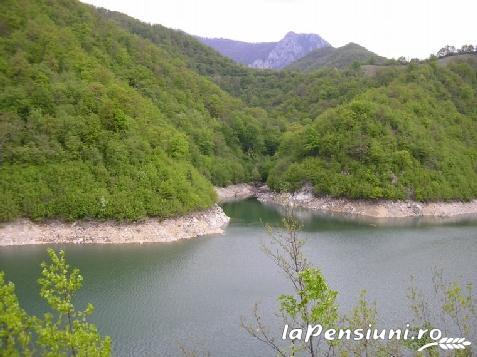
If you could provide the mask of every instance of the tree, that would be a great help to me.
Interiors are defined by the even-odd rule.
[[[409,290],[410,308],[414,315],[414,320],[411,326],[407,325],[412,333],[417,333],[421,329],[428,331],[418,339],[393,338],[387,341],[381,338],[339,339],[313,338],[303,338],[303,331],[310,331],[310,326],[321,326],[322,330],[365,331],[378,325],[378,314],[375,302],[368,302],[365,290],[361,292],[360,298],[349,314],[339,317],[336,300],[337,292],[329,288],[321,271],[310,265],[302,251],[304,242],[298,235],[301,225],[294,216],[291,207],[287,207],[287,213],[282,222],[283,231],[276,231],[266,227],[271,235],[271,244],[263,246],[264,251],[275,263],[285,275],[292,288],[292,293],[280,295],[278,299],[280,315],[284,325],[295,331],[301,331],[300,337],[293,339],[289,345],[277,341],[264,323],[257,304],[254,307],[254,322],[248,322],[242,318],[241,325],[251,336],[270,347],[276,355],[286,357],[299,355],[314,356],[402,356],[414,352],[427,343],[437,344],[429,332],[433,327],[442,327],[446,336],[466,336],[470,339],[475,338],[475,326],[477,326],[477,315],[472,287],[469,283],[464,288],[459,282],[449,282],[444,280],[442,271],[436,270],[433,275],[434,301],[428,299],[412,284]],[[468,347],[464,350],[449,351],[452,356],[472,356],[472,349]],[[439,356],[439,351],[434,347],[429,350],[430,356]],[[389,333],[401,335],[402,329],[395,330],[389,329]]]
[[[463,45],[459,51],[459,53],[464,54],[469,53],[473,53],[474,51],[474,46],[472,45]]]
[[[397,60],[399,64],[404,65],[402,64],[406,64],[408,63],[405,57],[403,56],[402,56],[397,59]]]
[[[298,237],[298,232],[301,226],[299,222],[290,211],[282,222],[285,232],[275,232],[268,226],[272,239],[272,246],[262,246],[265,252],[275,263],[285,275],[293,289],[293,294],[283,294],[278,298],[281,316],[284,323],[306,330],[309,325],[319,323],[324,327],[331,328],[336,327],[338,319],[336,300],[337,292],[329,288],[323,275],[320,271],[309,264],[302,252],[304,241]],[[310,356],[319,356],[323,348],[328,351],[334,348],[332,342],[326,341],[327,346],[323,347],[321,339],[316,341],[312,338],[307,341],[301,340],[292,342],[291,346],[281,346],[269,333],[267,327],[263,324],[261,315],[258,310],[258,305],[255,305],[254,312],[255,323],[249,323],[242,319],[242,327],[253,337],[269,346],[280,356],[293,356],[299,352],[303,352]]]
[[[43,319],[33,316],[28,316],[20,306],[14,291],[13,283],[5,283],[3,273],[0,273],[0,356],[28,356],[34,353],[46,356],[111,356],[111,341],[109,337],[101,337],[95,325],[88,322],[87,317],[91,315],[94,309],[90,303],[84,311],[77,310],[73,303],[74,294],[82,287],[83,278],[78,269],[71,269],[66,262],[64,251],[57,253],[49,248],[48,252],[50,263],[43,262],[41,276],[39,280],[41,297],[45,300],[53,312],[44,314]]]
[[[308,155],[316,155],[319,153],[320,143],[320,137],[317,132],[313,127],[308,127],[305,131],[305,142],[303,146],[303,147]]]
[[[432,297],[426,297],[422,290],[417,287],[413,276],[411,279],[411,285],[408,290],[408,296],[410,303],[410,307],[413,314],[413,329],[421,328],[430,330],[435,327],[441,328],[444,334],[448,337],[455,335],[469,338],[471,340],[475,340],[477,331],[477,307],[472,285],[468,283],[464,285],[457,281],[447,281],[442,270],[434,268],[432,275]],[[415,350],[430,341],[428,338],[408,343],[408,347]],[[473,351],[469,347],[465,350],[456,352],[456,356],[471,356]],[[430,351],[431,355],[439,356],[439,352],[434,346]]]
[[[6,283],[4,279],[4,273],[0,271],[0,356],[31,356],[31,335],[30,330],[31,324],[31,320],[24,310],[20,307],[17,296],[15,294],[15,289],[14,284],[10,282]]]
[[[451,56],[457,53],[456,48],[453,46],[447,45],[439,50],[437,53],[437,57],[442,58],[447,56]]]
[[[361,65],[362,64],[358,61],[353,61],[351,65],[351,69],[356,71],[360,69]]]
[[[178,134],[169,138],[169,142],[168,153],[172,158],[177,159],[182,159],[186,157],[189,151],[189,145],[185,136],[180,134]]]
[[[371,339],[362,339],[358,341],[354,340],[345,340],[340,347],[341,355],[360,356],[402,356],[400,342],[395,340],[387,341]],[[362,290],[358,302],[351,311],[351,312],[343,317],[342,322],[344,328],[352,330],[360,329],[364,330],[371,326],[377,326],[378,316],[377,310],[375,302],[369,302],[367,298],[367,292]]]

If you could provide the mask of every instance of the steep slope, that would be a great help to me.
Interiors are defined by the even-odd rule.
[[[305,71],[309,71],[319,69],[325,67],[338,68],[340,69],[348,67],[354,63],[366,64],[364,63],[382,64],[387,60],[383,57],[379,56],[363,47],[357,44],[351,43],[338,48],[328,47],[317,49],[287,66],[288,69],[293,69]]]
[[[297,34],[293,32],[288,32],[283,39],[277,42],[255,43],[250,43],[225,39],[197,38],[203,43],[213,48],[223,55],[228,57],[239,63],[255,68],[268,68],[279,69],[284,67],[316,49],[331,46],[327,42],[318,35],[312,34]]]
[[[240,101],[231,97],[207,79],[190,70],[182,57],[131,34],[97,14],[95,9],[75,1],[48,1],[8,0],[0,3],[0,197],[0,221],[22,216],[36,219],[57,217],[66,219],[93,218],[137,219],[147,216],[164,217],[210,206],[215,198],[211,183],[222,185],[256,178],[255,157],[260,156],[265,147],[261,133],[265,132],[266,112],[246,108]]]
[[[280,150],[276,153],[272,162],[264,161],[271,171],[268,175],[268,182],[275,189],[293,189],[307,182],[313,182],[318,193],[349,197],[380,198],[412,198],[420,200],[467,199],[477,196],[475,189],[476,164],[475,159],[475,140],[468,140],[476,135],[476,70],[464,64],[452,65],[443,68],[434,61],[423,65],[412,64],[398,69],[393,66],[385,66],[373,77],[366,76],[360,68],[341,70],[326,68],[311,73],[292,71],[259,71],[238,66],[215,54],[205,47],[191,40],[183,33],[175,32],[177,47],[186,57],[190,67],[202,74],[207,74],[224,89],[241,98],[250,105],[266,108],[270,118],[276,119],[282,131],[291,123],[281,139]],[[418,128],[417,132],[395,131],[392,125],[393,140],[411,156],[412,169],[392,171],[387,160],[375,162],[376,154],[370,151],[369,134],[366,128],[360,128],[343,143],[364,140],[362,157],[357,162],[351,149],[339,143],[328,154],[321,156],[309,145],[306,131],[326,115],[335,111],[339,113],[330,121],[338,123],[352,104],[366,96],[372,106],[379,105],[379,111],[396,112],[396,119],[403,125],[410,125]],[[349,126],[343,125],[322,132],[325,141],[334,137],[349,137]],[[378,136],[372,139],[385,149],[384,159],[392,156],[397,147],[388,146],[389,136]],[[448,129],[451,134],[446,142],[445,135],[438,136],[431,144],[425,140],[420,145],[420,138],[433,138],[434,132],[446,133]],[[364,115],[375,125],[382,125],[380,117],[372,110]],[[276,132],[269,132],[264,139],[273,143],[277,142]],[[399,109],[396,105],[396,98],[401,91],[407,95],[402,94],[404,103]],[[459,168],[453,173],[444,169],[445,165],[454,165]],[[411,100],[411,89],[422,96]],[[448,153],[452,147],[458,148],[454,156]],[[421,113],[426,117],[424,125],[420,123]],[[434,115],[439,116],[443,120],[435,120]],[[410,145],[410,137],[417,143]],[[320,161],[322,166],[313,164]],[[155,33],[155,28],[148,35]],[[436,147],[430,151],[429,146]]]
[[[187,62],[188,66],[199,74],[207,76],[227,92],[243,100],[249,105],[266,109],[269,114],[267,121],[267,135],[265,139],[268,146],[267,152],[273,153],[278,140],[277,125],[284,131],[287,121],[295,121],[306,118],[312,118],[326,109],[337,105],[363,91],[372,83],[358,71],[344,71],[324,70],[317,73],[307,73],[291,71],[259,70],[243,66],[221,55],[211,48],[201,43],[195,38],[181,31],[168,29],[160,25],[149,25],[123,14],[102,9],[96,11],[103,17],[114,22],[128,31],[151,41],[158,46],[176,56],[182,56]]]
[[[259,71],[234,66],[220,57],[211,57],[203,46],[190,41],[187,46],[178,46],[187,57],[191,67],[201,72],[200,62],[206,59],[211,77],[226,90],[239,96],[251,105],[266,108],[271,118],[284,118],[281,125],[292,122],[282,138],[279,150],[270,164],[271,171],[267,178],[270,186],[277,190],[297,188],[306,182],[313,182],[318,193],[349,197],[374,198],[412,198],[420,200],[467,199],[475,196],[475,140],[468,139],[476,136],[476,70],[464,64],[441,66],[441,61],[432,61],[427,64],[403,66],[379,66],[381,70],[372,77],[367,76],[361,68],[351,68],[346,70],[322,69],[312,73],[285,71]],[[312,140],[316,135],[323,144],[328,140],[339,140],[326,152],[319,152]],[[381,123],[380,112],[393,114],[390,137],[386,133],[386,124]],[[329,127],[313,129],[322,118],[328,118]],[[347,125],[338,125],[350,110],[352,119]],[[360,102],[366,97],[364,113],[353,103]],[[393,166],[403,162],[410,165],[405,171]],[[363,128],[358,125],[361,115],[369,121]],[[384,150],[382,155],[371,150],[370,142],[374,143],[372,149],[380,148]],[[375,126],[382,128],[378,135],[368,130]],[[354,153],[362,143],[361,158]],[[409,156],[410,160],[406,162],[396,152]],[[447,164],[457,168],[454,172],[444,168]],[[400,131],[394,129],[394,125],[404,126]],[[398,105],[396,98],[401,98],[404,103]],[[455,155],[449,153],[452,148],[457,148]],[[442,134],[434,138],[436,131]],[[188,42],[182,38],[178,43]]]
[[[75,1],[47,0],[5,0],[0,6],[0,221],[10,220],[17,217],[74,219],[81,218],[140,219],[147,216],[165,217],[211,206],[215,198],[212,186],[261,179],[277,190],[291,190],[307,182],[313,183],[317,193],[356,198],[411,198],[419,200],[468,199],[477,196],[477,128],[477,74],[475,68],[465,63],[440,64],[436,61],[397,68],[385,66],[371,77],[355,66],[342,70],[324,68],[314,72],[258,70],[236,64],[185,33],[142,23],[124,15],[94,8]]]
[[[308,182],[312,184],[317,194],[328,194],[336,197],[385,199],[410,199],[424,201],[462,199],[469,200],[477,196],[477,71],[468,64],[451,64],[447,67],[441,67],[435,60],[427,64],[411,65],[400,72],[390,68],[387,73],[378,74],[380,85],[364,92],[350,101],[322,113],[310,123],[294,124],[284,136],[277,157],[277,162],[269,175],[268,184],[275,189],[293,190]]]
[[[229,58],[223,56],[213,49],[201,43],[194,37],[182,31],[170,29],[158,24],[150,25],[124,14],[102,8],[94,8],[95,12],[105,20],[113,22],[128,32],[141,37],[150,41],[171,55],[175,57],[179,56],[186,62],[191,69],[202,75],[206,75],[212,79],[229,74],[240,76],[250,72],[248,68],[237,63]]]

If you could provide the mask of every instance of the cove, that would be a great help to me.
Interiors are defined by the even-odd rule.
[[[180,355],[180,346],[199,352],[210,352],[212,356],[270,356],[271,352],[246,334],[240,327],[240,317],[251,318],[254,303],[259,302],[262,313],[273,334],[280,340],[284,326],[274,319],[278,295],[288,292],[288,283],[261,249],[261,244],[270,240],[262,224],[278,225],[281,218],[280,209],[273,206],[263,205],[254,200],[223,203],[224,212],[232,219],[224,234],[162,244],[126,245],[60,245],[66,252],[70,264],[80,268],[86,282],[79,294],[77,303],[80,308],[90,301],[95,307],[94,321],[102,333],[112,337],[114,356],[149,355],[173,356]],[[477,283],[477,223],[471,220],[452,223],[424,223],[417,220],[387,224],[378,224],[366,221],[319,215],[304,210],[299,212],[304,222],[303,236],[306,240],[305,253],[313,264],[322,270],[330,285],[339,292],[338,299],[342,312],[348,309],[358,300],[360,289],[367,289],[370,299],[376,300],[381,328],[397,328],[406,323],[410,317],[406,295],[412,273],[423,290],[430,294],[432,266],[443,268],[448,279]],[[36,280],[40,271],[39,263],[46,258],[46,246],[13,246],[0,248],[0,269],[5,271],[7,279],[15,282],[22,305],[31,313],[41,314],[45,307],[40,302]]]

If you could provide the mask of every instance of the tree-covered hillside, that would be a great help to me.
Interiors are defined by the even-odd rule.
[[[0,3],[0,145],[1,149],[0,184],[0,220],[7,220],[19,216],[38,218],[60,217],[71,219],[87,217],[102,218],[136,219],[146,216],[167,216],[210,206],[215,198],[211,183],[219,185],[259,179],[255,158],[277,145],[272,142],[268,148],[261,133],[273,131],[265,110],[247,108],[238,100],[225,93],[208,79],[190,70],[182,57],[154,44],[128,32],[98,14],[95,9],[75,1],[48,0],[43,1],[7,0]]]
[[[346,45],[338,48],[328,47],[314,50],[302,58],[294,62],[287,66],[288,69],[308,71],[316,70],[325,67],[337,68],[341,69],[346,68],[354,64],[363,64],[367,63],[378,64],[385,64],[386,58],[379,56],[363,47],[354,43],[350,43]]]
[[[466,63],[440,63],[435,61],[399,67],[385,66],[370,77],[358,65],[344,69],[326,68],[308,73],[288,70],[279,71],[250,69],[232,62],[185,33],[142,23],[125,15],[91,7],[74,0],[4,0],[0,7],[0,222],[18,217],[75,219],[86,218],[139,219],[148,216],[165,217],[211,206],[216,198],[212,186],[248,181],[267,181],[273,189],[294,189],[307,182],[313,183],[317,193],[358,198],[469,199],[477,196],[476,68]]]
[[[467,200],[477,197],[477,71],[467,64],[453,64],[443,68],[434,61],[428,64],[411,65],[404,71],[389,71],[380,75],[384,82],[378,87],[369,89],[346,103],[325,111],[309,123],[292,125],[284,136],[277,157],[277,162],[273,168],[268,181],[273,189],[293,190],[308,182],[313,184],[316,192],[338,197],[365,198],[411,199],[423,201],[460,199]]]
[[[196,72],[211,79],[223,89],[232,95],[241,99],[251,106],[265,109],[272,114],[271,118],[281,117],[280,123],[292,121],[318,113],[329,107],[335,106],[343,101],[351,98],[371,84],[369,80],[356,70],[338,71],[326,68],[319,72],[310,74],[293,71],[259,70],[245,67],[234,62],[201,43],[195,38],[181,31],[169,29],[160,25],[149,25],[123,14],[103,9],[97,9],[98,13],[105,18],[114,22],[128,31],[149,40],[158,46],[176,56],[183,56],[189,67]]]

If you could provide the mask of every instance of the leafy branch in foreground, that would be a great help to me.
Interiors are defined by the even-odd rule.
[[[463,336],[474,341],[477,336],[477,314],[475,297],[472,288],[472,284],[467,284],[463,285],[456,281],[449,281],[445,279],[443,270],[434,268],[432,278],[432,299],[430,299],[418,288],[414,277],[411,277],[411,285],[408,290],[408,297],[411,303],[410,307],[414,317],[413,324],[415,329],[420,328],[430,330],[436,327],[440,328],[445,336],[450,336],[457,335],[460,337],[455,339],[460,340]],[[408,344],[410,348],[415,350],[427,344],[431,344],[435,342],[428,338],[417,341],[414,341]],[[468,347],[464,350],[454,350],[455,356],[472,356],[472,347]],[[435,347],[428,350],[429,355],[434,356],[439,356],[439,351],[435,343]]]
[[[469,343],[463,344],[463,336],[473,340],[477,324],[475,304],[472,286],[468,284],[464,287],[457,282],[449,282],[444,280],[442,271],[435,271],[433,275],[433,299],[425,299],[423,295],[413,284],[409,290],[410,307],[414,317],[413,325],[407,325],[412,334],[424,332],[418,339],[401,339],[401,337],[387,340],[383,337],[375,338],[363,338],[329,339],[318,333],[316,338],[302,338],[302,331],[310,331],[310,326],[321,326],[322,330],[341,331],[360,331],[361,335],[371,327],[377,328],[378,318],[376,304],[368,301],[365,291],[362,291],[359,301],[349,313],[343,316],[339,315],[336,301],[337,293],[329,287],[322,273],[310,264],[303,253],[304,240],[298,236],[301,226],[290,210],[283,220],[283,230],[275,231],[267,227],[271,237],[271,244],[263,246],[264,251],[278,266],[292,286],[292,293],[280,295],[278,299],[280,313],[278,315],[284,327],[282,340],[289,331],[298,331],[298,335],[288,334],[289,340],[283,341],[276,338],[277,334],[270,331],[265,323],[256,303],[254,307],[252,323],[242,318],[241,325],[250,335],[273,350],[276,355],[286,357],[300,355],[313,356],[401,356],[416,353],[420,355],[438,356],[440,351],[436,348],[447,349],[448,356],[471,356],[473,352]],[[431,337],[430,330],[438,327],[446,337],[437,341]],[[394,335],[402,333],[403,329],[390,329]],[[426,345],[430,348],[424,352],[419,349]],[[374,335],[378,335],[378,329],[374,329]]]
[[[20,306],[14,291],[14,283],[5,283],[3,273],[0,273],[0,356],[27,356],[40,354],[46,356],[111,356],[111,341],[109,337],[102,338],[95,325],[88,322],[87,317],[91,315],[94,309],[90,303],[84,311],[77,310],[73,303],[74,295],[82,286],[83,278],[78,269],[71,269],[66,261],[64,251],[57,253],[50,248],[48,251],[50,262],[41,264],[42,269],[40,281],[40,294],[50,307],[52,312],[44,314],[43,319],[33,316],[29,316]]]
[[[31,338],[30,331],[31,321],[25,311],[20,307],[17,296],[15,294],[15,289],[14,284],[10,282],[6,283],[4,279],[4,273],[0,271],[0,356],[15,356],[19,355],[21,350],[23,356],[31,356]]]
[[[323,275],[319,270],[311,266],[303,254],[302,249],[304,242],[298,235],[301,226],[298,220],[291,214],[287,214],[282,222],[285,232],[273,231],[271,227],[267,227],[271,235],[272,246],[263,246],[265,253],[270,256],[275,263],[285,275],[293,288],[293,293],[281,295],[279,301],[281,317],[284,323],[304,329],[310,324],[319,323],[329,328],[336,327],[338,320],[336,300],[337,292],[329,288]],[[265,326],[256,305],[254,311],[255,323],[248,323],[242,319],[242,327],[253,337],[269,346],[280,356],[293,356],[300,352],[304,352],[311,356],[318,356],[322,347],[321,339],[315,340],[311,338],[307,341],[293,340],[291,346],[283,346],[276,341]],[[329,345],[323,348],[330,351],[334,348],[334,344],[324,341]]]

